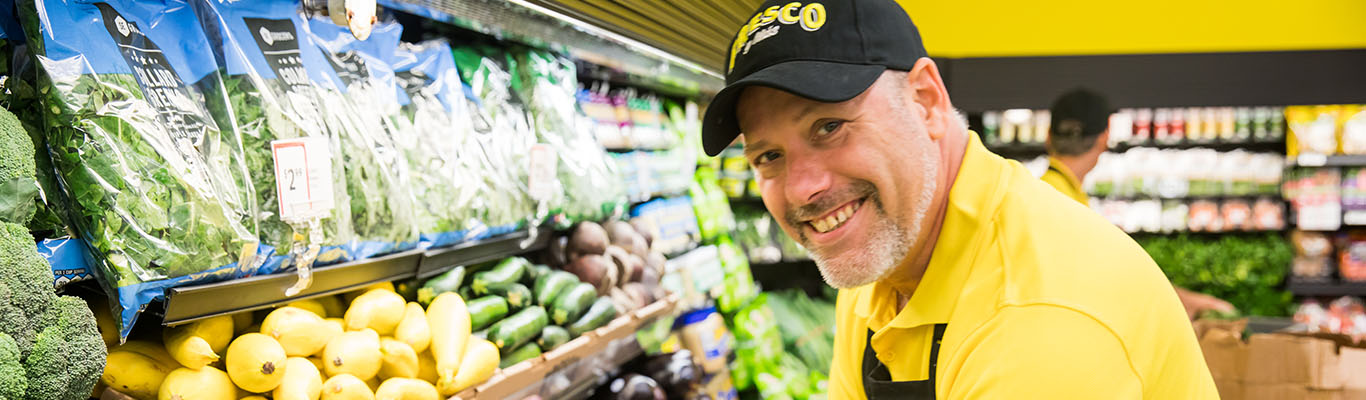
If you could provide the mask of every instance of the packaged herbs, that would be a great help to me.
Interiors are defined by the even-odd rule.
[[[40,68],[39,85],[45,93],[43,119],[58,181],[70,201],[72,223],[98,255],[100,280],[118,297],[123,333],[127,333],[140,309],[170,286],[253,274],[271,248],[259,244],[252,222],[256,207],[241,142],[232,129],[220,129],[205,106],[207,100],[225,94],[214,68],[216,60],[190,6],[180,0],[79,2],[68,0],[23,0],[19,8],[29,46]]]

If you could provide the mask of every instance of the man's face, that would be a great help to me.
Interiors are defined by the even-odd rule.
[[[937,146],[926,133],[922,109],[911,102],[905,94],[904,75],[887,74],[859,97],[840,103],[822,103],[763,86],[745,89],[737,105],[737,116],[742,131],[745,155],[757,174],[764,203],[783,229],[810,252],[827,283],[836,288],[853,288],[885,278],[924,237],[923,227],[936,190],[940,156]]]

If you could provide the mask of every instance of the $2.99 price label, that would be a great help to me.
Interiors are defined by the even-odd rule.
[[[327,217],[334,206],[333,190],[331,177],[332,159],[326,138],[318,137],[308,137],[292,139],[276,140],[271,143],[275,166],[277,196],[281,221],[296,221]]]

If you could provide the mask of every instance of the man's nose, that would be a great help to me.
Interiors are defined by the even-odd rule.
[[[820,158],[809,155],[800,156],[794,159],[790,154],[787,165],[785,194],[788,200],[796,204],[805,204],[829,188],[832,180],[831,173]]]

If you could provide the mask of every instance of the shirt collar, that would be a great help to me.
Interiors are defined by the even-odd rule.
[[[1082,193],[1082,184],[1069,167],[1061,162],[1058,158],[1050,156],[1048,157],[1049,163],[1049,168],[1058,171],[1065,179],[1068,184],[1075,193]]]
[[[987,231],[983,229],[993,217],[1005,193],[1006,181],[1004,177],[1008,163],[985,148],[975,132],[969,131],[969,139],[958,174],[949,193],[948,204],[943,223],[926,272],[912,296],[900,313],[895,312],[896,294],[892,289],[881,283],[873,283],[860,288],[855,308],[856,314],[867,320],[870,328],[878,330],[887,325],[902,328],[947,322],[967,278],[976,255],[980,253],[981,239]]]

